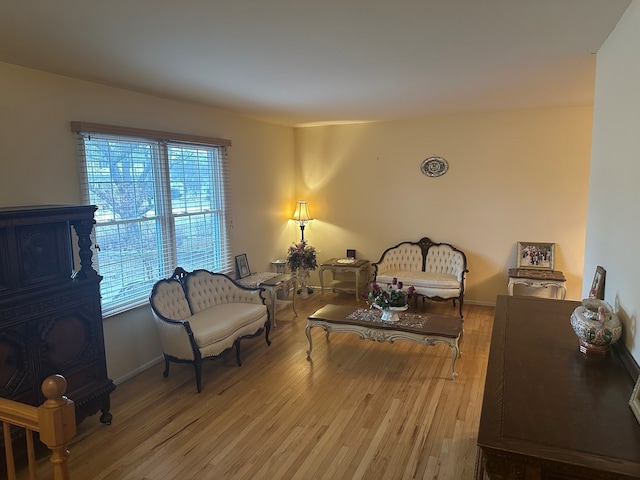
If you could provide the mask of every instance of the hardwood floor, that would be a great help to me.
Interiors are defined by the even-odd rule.
[[[304,331],[306,317],[326,303],[356,305],[353,295],[325,291],[297,301],[297,318],[289,306],[278,313],[278,326],[271,334],[272,344],[268,348],[263,337],[242,342],[242,367],[236,366],[233,351],[218,360],[206,362],[203,368],[203,392],[197,394],[192,366],[172,364],[169,378],[163,379],[161,363],[118,386],[112,396],[113,425],[101,425],[96,415],[83,421],[70,448],[70,471],[72,480],[133,479],[169,480],[212,479],[473,479],[477,436],[494,308],[464,305],[465,334],[456,368],[460,377],[451,380],[451,349],[445,345],[426,347],[402,341],[391,344],[366,341],[352,334],[332,334],[327,342],[321,329],[312,329],[314,348],[311,362],[306,359],[308,344]],[[456,316],[457,310],[448,302],[427,302],[420,310]],[[42,479],[49,475],[45,458],[39,465]]]

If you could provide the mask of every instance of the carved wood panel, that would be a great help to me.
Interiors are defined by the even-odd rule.
[[[48,282],[63,281],[71,277],[70,233],[67,225],[58,223],[56,224],[28,225],[16,228],[16,239],[18,247],[20,279],[21,285],[30,285]]]

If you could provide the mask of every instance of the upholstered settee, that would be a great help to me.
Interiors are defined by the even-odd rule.
[[[391,283],[394,277],[403,283],[404,290],[413,285],[416,296],[416,307],[418,296],[432,300],[453,300],[453,305],[458,299],[459,303],[460,318],[463,316],[462,311],[465,283],[465,276],[468,271],[465,253],[446,243],[436,243],[425,237],[416,242],[406,241],[385,250],[379,260],[373,264],[374,270],[374,280],[379,284]]]
[[[165,360],[164,377],[168,376],[170,362],[191,363],[195,368],[197,391],[201,393],[201,366],[203,360],[217,357],[227,350],[235,346],[237,363],[241,366],[240,351],[241,339],[257,337],[264,331],[267,344],[269,345],[270,317],[261,288],[249,288],[241,286],[224,274],[210,272],[206,270],[196,270],[190,273],[178,266],[170,278],[160,280],[154,284],[150,297],[150,303],[159,333]]]

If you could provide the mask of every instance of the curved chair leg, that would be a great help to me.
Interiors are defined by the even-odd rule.
[[[201,393],[202,389],[201,376],[201,369],[202,363],[201,359],[196,359],[194,362],[194,366],[196,378],[197,393]]]
[[[270,345],[271,343],[271,339],[270,341],[269,335],[271,327],[271,323],[270,320],[268,320],[265,325],[265,338],[267,345]]]
[[[170,363],[169,359],[165,356],[165,369],[163,373],[163,375],[166,379],[167,378],[169,373]]]
[[[236,339],[236,341],[234,342],[236,353],[236,358],[238,366],[240,366],[242,365],[240,355],[240,339]]]
[[[463,318],[462,308],[463,306],[463,297],[460,297],[459,300],[459,306],[460,318]],[[455,305],[455,300],[454,302],[454,307]]]

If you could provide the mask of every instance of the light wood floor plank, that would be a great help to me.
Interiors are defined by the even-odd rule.
[[[356,334],[333,334],[327,339],[321,329],[312,329],[314,347],[311,361],[306,360],[308,342],[304,332],[307,316],[327,303],[357,306],[352,295],[325,291],[297,301],[297,318],[290,307],[278,312],[278,328],[271,331],[271,347],[261,338],[242,341],[243,367],[237,367],[233,351],[203,365],[203,393],[196,393],[193,367],[173,364],[168,379],[162,377],[163,364],[158,364],[117,387],[112,396],[113,423],[109,426],[100,424],[96,416],[85,420],[78,428],[78,434],[70,446],[70,472],[73,480],[182,480],[375,479],[415,479],[464,480],[473,478],[477,436],[494,308],[465,305],[465,336],[461,345],[462,357],[456,361],[458,380],[451,380],[451,350],[445,345],[426,347],[403,341],[392,344],[360,340]],[[457,310],[448,302],[418,304],[420,311],[456,316]],[[43,479],[49,476],[47,458],[38,462],[38,473]],[[26,472],[20,471],[20,479],[26,478]]]

